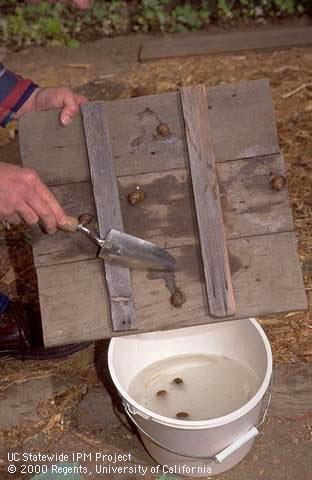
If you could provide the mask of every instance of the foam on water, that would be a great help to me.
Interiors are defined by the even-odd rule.
[[[186,355],[173,357],[156,362],[139,372],[129,385],[128,393],[133,399],[146,408],[151,411],[167,417],[196,421],[216,418],[230,413],[238,409],[248,402],[255,394],[260,386],[260,381],[256,373],[248,366],[236,360],[220,355],[210,354],[212,355]]]

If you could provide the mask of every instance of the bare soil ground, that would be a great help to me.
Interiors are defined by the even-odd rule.
[[[260,320],[270,340],[276,365],[312,362],[312,227],[312,48],[286,51],[166,60],[143,64],[136,62],[139,46],[147,37],[131,37],[107,39],[84,45],[78,50],[39,48],[8,55],[5,61],[8,66],[46,86],[66,84],[94,99],[111,99],[145,95],[175,90],[180,86],[204,82],[209,85],[236,82],[244,79],[269,78],[271,83],[280,143],[287,165],[290,196],[298,240],[298,246],[310,308],[308,312],[267,317]],[[0,405],[7,401],[6,422],[0,423],[0,453],[5,466],[5,451],[32,449],[51,451],[66,449],[91,451],[98,449],[109,452],[131,451],[136,460],[142,463],[149,463],[149,459],[135,435],[119,419],[115,416],[107,396],[97,403],[83,407],[82,402],[93,402],[94,389],[105,386],[109,389],[105,356],[106,342],[99,342],[94,349],[92,345],[86,350],[66,359],[48,362],[22,362],[10,359],[0,360]],[[244,462],[230,472],[214,478],[229,480],[259,478],[266,480],[291,479],[308,480],[309,453],[311,449],[311,416],[289,418],[270,416],[256,447]],[[26,229],[16,228],[9,234],[11,241],[16,242],[14,259],[7,257],[4,242],[5,233],[0,231],[0,290],[31,304],[37,301],[36,279]],[[0,132],[0,161],[19,162],[18,138],[14,125]],[[99,411],[103,400],[106,419],[99,413],[85,422],[86,413]],[[28,391],[39,389],[43,393],[32,403]],[[28,399],[28,412],[22,398]],[[7,478],[21,478],[16,474]],[[102,476],[96,478],[116,478]]]

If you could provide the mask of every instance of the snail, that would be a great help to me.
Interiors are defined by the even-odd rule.
[[[280,175],[277,175],[273,177],[270,182],[271,187],[273,190],[280,191],[286,184],[286,179],[284,176]]]
[[[159,397],[163,397],[167,395],[167,391],[165,390],[159,390],[158,392],[157,390],[156,396]]]
[[[180,419],[184,419],[190,416],[189,415],[187,412],[181,411],[182,412],[178,412],[176,415],[176,418]]]
[[[165,137],[169,136],[170,132],[170,128],[169,128],[168,124],[161,122],[157,127],[157,132],[160,136]]]
[[[173,379],[172,382],[173,383],[177,385],[182,385],[184,383],[182,378],[178,377],[177,377]]]
[[[181,308],[182,306],[186,301],[186,297],[183,291],[177,288],[171,296],[171,301],[172,305],[176,308]]]
[[[81,214],[80,216],[79,214],[78,221],[80,225],[86,226],[92,222],[93,216],[90,214]]]
[[[131,205],[135,205],[139,203],[144,201],[145,197],[145,195],[143,191],[138,190],[138,191],[133,192],[129,193],[128,198],[127,196],[128,201]]]

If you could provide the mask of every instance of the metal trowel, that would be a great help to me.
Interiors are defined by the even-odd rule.
[[[176,267],[176,261],[167,251],[150,242],[141,239],[113,229],[111,229],[105,239],[101,239],[92,231],[80,223],[75,217],[67,216],[68,220],[67,224],[59,225],[58,228],[67,232],[80,232],[87,236],[91,241],[100,247],[98,257],[102,258],[110,262],[118,264],[129,268],[149,270],[168,271],[175,271]]]

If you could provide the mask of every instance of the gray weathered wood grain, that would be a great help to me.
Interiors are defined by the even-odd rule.
[[[196,244],[198,240],[196,220],[189,172],[185,169],[177,169],[164,172],[121,177],[118,178],[119,195],[125,231],[130,234],[153,242],[162,247],[173,247]],[[293,230],[292,214],[289,207],[287,186],[279,192],[271,190],[270,179],[272,175],[285,175],[285,168],[282,156],[277,155],[270,157],[256,157],[252,159],[221,163],[217,165],[218,174],[220,182],[221,198],[227,240],[237,238]],[[96,254],[96,247],[82,235],[77,233],[71,235],[60,232],[50,236],[44,235],[39,228],[33,228],[33,245],[35,266],[40,266],[77,261],[94,258]],[[53,193],[68,213],[77,216],[82,213],[95,214],[95,210],[91,185],[87,182],[50,187]],[[134,206],[130,205],[127,199],[129,193],[134,192],[138,186],[145,195],[145,201]],[[94,223],[89,226],[95,230]]]
[[[119,197],[114,165],[112,157],[106,114],[105,106],[103,102],[82,105],[82,111],[83,123],[87,147],[90,170],[97,216],[100,238],[105,238],[112,228],[123,232],[123,225],[119,201]],[[135,328],[135,312],[131,282],[130,273],[129,269],[115,265],[105,261],[105,274],[110,303],[111,319],[114,330],[126,330]]]
[[[215,150],[234,292],[238,308],[237,317],[305,309],[306,304],[294,233],[292,221],[286,188],[277,193],[267,187],[273,174],[285,174],[283,160],[279,153],[270,91],[268,81],[258,80],[238,84],[208,88],[208,112]],[[178,259],[181,268],[177,275],[177,286],[183,288],[187,295],[187,303],[178,311],[170,304],[170,296],[175,285],[171,278],[165,284],[163,279],[147,277],[141,272],[132,272],[133,287],[140,331],[173,328],[216,320],[206,316],[207,312],[191,188],[181,102],[178,92],[166,94],[105,103],[108,119],[108,127],[114,161],[125,231],[155,242],[171,251]],[[89,241],[77,233],[71,235],[60,232],[52,237],[34,232],[34,256],[38,274],[43,326],[47,345],[112,336],[103,265],[96,257],[96,251]],[[67,129],[58,124],[58,111],[29,114],[20,121],[20,143],[25,166],[36,168],[46,182],[56,185],[51,189],[68,212],[74,215],[92,212],[95,218],[91,228],[96,228],[96,218],[88,165],[88,159],[81,119],[79,115]],[[126,195],[138,187],[145,192],[145,201],[133,207],[128,204]],[[170,135],[162,138],[157,131],[160,121],[169,124]]]
[[[199,235],[201,252],[210,314],[214,317],[223,317],[235,315],[235,304],[226,241],[220,197],[220,192],[212,141],[212,133],[209,125],[206,88],[203,84],[192,87],[184,87],[180,89],[188,150],[188,152]]]
[[[23,163],[23,166],[35,169],[39,174],[44,182],[49,185],[70,183],[74,181],[90,180],[90,174],[88,166],[88,158],[82,122],[81,114],[76,115],[71,124],[65,128],[59,123],[59,111],[53,110],[28,114],[20,119],[18,125],[21,155]]]
[[[187,150],[179,92],[106,102],[109,132],[117,176],[154,172],[186,167],[188,163]],[[256,80],[230,85],[223,85],[208,88],[209,119],[214,143],[216,161],[220,162],[256,156],[269,155],[279,152],[270,88],[267,80]],[[29,113],[19,121],[19,134],[24,166],[36,169],[47,184],[63,184],[88,180],[87,155],[81,120],[79,115],[69,127],[64,128],[59,123],[57,111]],[[169,137],[161,137],[157,132],[157,127],[160,122],[168,123],[170,131]]]
[[[307,305],[299,263],[291,261],[296,254],[297,244],[294,233],[281,233],[228,241],[228,247],[233,285],[237,311],[235,318],[244,318],[276,312],[306,309]],[[99,259],[37,268],[41,309],[44,320],[44,328],[45,344],[48,346],[108,337],[122,334],[112,331],[109,320],[108,303],[103,278],[103,264]],[[132,281],[137,317],[137,331],[141,332],[190,326],[207,322],[207,307],[203,276],[198,247],[186,247],[170,249],[170,253],[174,255],[178,262],[178,270],[176,276],[176,285],[184,291],[187,301],[180,310],[175,308],[170,303],[171,289],[175,287],[173,281],[167,278],[167,282],[158,276],[139,271],[133,271]]]
[[[37,269],[38,283],[43,333],[45,345],[69,344],[75,337],[79,343],[83,338],[94,339],[106,337],[111,320],[103,262],[97,258],[90,261],[76,262],[57,267],[52,267]]]

